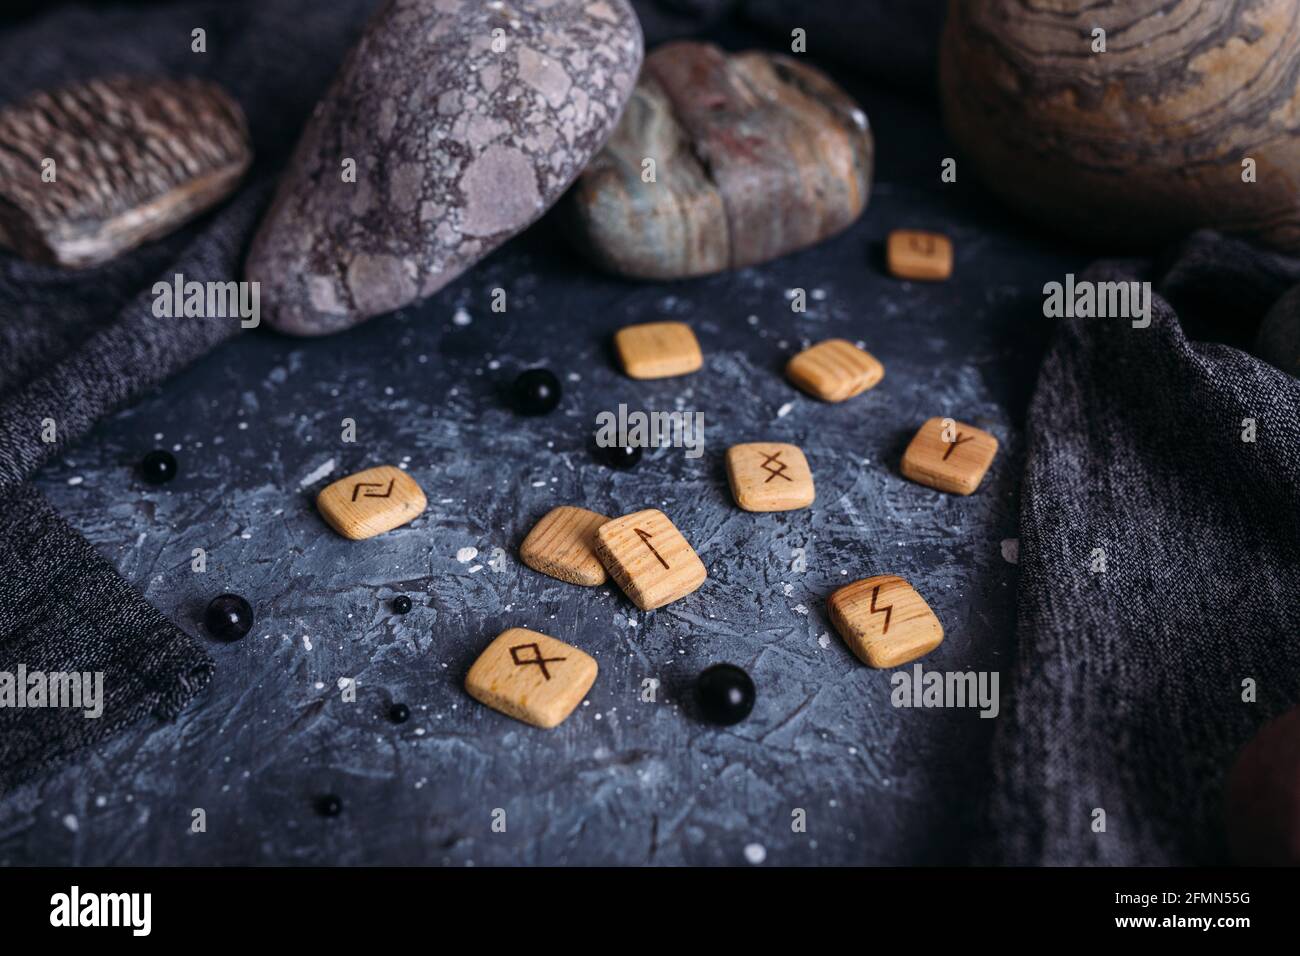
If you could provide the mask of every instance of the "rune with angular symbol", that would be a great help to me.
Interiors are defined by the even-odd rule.
[[[345,538],[359,540],[375,536],[408,523],[423,513],[427,505],[426,497],[418,484],[407,472],[393,466],[382,466],[364,470],[334,482],[320,492],[316,501],[318,510],[328,525]]]
[[[598,671],[597,663],[590,655],[553,637],[524,628],[511,628],[499,635],[482,653],[471,667],[465,682],[466,691],[477,700],[506,715],[537,727],[552,728],[564,721],[590,690]]]
[[[525,644],[517,645],[510,647],[510,654],[516,666],[535,665],[539,667],[545,679],[549,681],[552,676],[545,665],[550,662],[566,661],[566,657],[544,657],[539,643],[533,642]],[[531,657],[520,657],[520,651],[531,651]]]
[[[791,444],[759,442],[735,445],[727,450],[726,465],[729,483],[737,505],[744,510],[754,512],[768,512],[794,510],[810,506],[815,501],[815,488],[810,467],[801,449]]]
[[[874,668],[892,668],[916,659],[938,647],[943,638],[943,628],[937,617],[922,597],[902,578],[892,575],[881,575],[853,582],[835,591],[828,602],[829,615],[834,626],[860,660]]]
[[[708,577],[703,563],[684,536],[664,513],[655,509],[646,509],[608,522],[597,529],[595,548],[598,556],[618,585],[640,610],[652,610],[682,598],[698,589]]]

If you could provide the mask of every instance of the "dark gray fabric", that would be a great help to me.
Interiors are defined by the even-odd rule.
[[[807,55],[820,63],[833,63],[871,79],[875,84],[933,93],[938,88],[937,54],[947,0],[726,0],[632,0],[642,23],[647,51],[662,42],[690,36],[738,21],[762,31],[776,48],[789,47],[794,29],[804,30]]]
[[[1209,233],[1189,239],[1157,280],[1151,327],[1137,330],[1125,319],[1065,319],[1041,372],[1028,423],[1029,450],[1022,492],[1018,640],[1013,702],[996,740],[997,793],[993,805],[1000,860],[1021,864],[1198,864],[1225,861],[1222,785],[1235,752],[1261,724],[1296,701],[1300,657],[1300,381],[1226,344],[1190,341],[1183,326],[1205,336],[1246,340],[1270,303],[1300,277],[1300,264]],[[1099,263],[1080,279],[1125,279],[1140,273],[1140,263]],[[1243,703],[1243,679],[1258,685],[1258,703]],[[1243,442],[1243,419],[1256,420],[1256,442]],[[1106,832],[1092,831],[1095,808],[1106,811]],[[1091,571],[1096,547],[1105,551],[1106,572]]]
[[[25,263],[5,254],[0,264],[0,672],[15,674],[20,664],[30,670],[104,673],[104,716],[88,720],[80,710],[0,708],[0,787],[12,784],[68,752],[149,714],[170,718],[208,682],[213,664],[199,643],[158,613],[24,482],[38,466],[84,435],[98,419],[239,331],[238,319],[157,319],[152,314],[152,285],[177,273],[197,281],[238,279],[245,248],[279,165],[373,3],[280,0],[275,3],[191,3],[93,12],[72,6],[20,25],[0,37],[0,102],[9,102],[31,91],[109,72],[196,74],[218,81],[238,99],[248,118],[257,159],[248,181],[235,198],[179,232],[97,269],[75,272]],[[207,30],[207,53],[191,53],[191,30]],[[56,421],[58,442],[42,441],[43,420]]]

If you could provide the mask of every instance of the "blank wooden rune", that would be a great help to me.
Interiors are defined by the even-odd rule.
[[[811,470],[801,449],[794,445],[762,442],[734,445],[726,452],[726,467],[731,490],[738,506],[744,510],[754,512],[769,512],[793,510],[810,506],[816,497]]]
[[[427,503],[424,493],[412,477],[400,469],[392,466],[381,466],[361,471],[332,483],[318,494],[316,504],[325,521],[337,532],[348,539],[361,540],[386,532],[414,520],[425,510]]]
[[[996,437],[984,431],[948,418],[935,417],[928,420],[916,434],[905,451],[901,465],[901,472],[906,478],[945,492],[968,495],[977,489],[997,453],[998,443]]]
[[[889,234],[887,242],[887,265],[891,274],[899,278],[914,280],[934,281],[945,280],[951,276],[953,265],[953,250],[951,240],[940,234],[911,230],[895,230]]]
[[[608,522],[597,530],[597,553],[611,575],[631,600],[642,610],[652,610],[677,600],[695,591],[708,576],[701,560],[684,537],[665,514],[655,509],[647,509]]]
[[[615,347],[626,375],[635,379],[655,379],[682,375],[697,371],[702,367],[703,359],[699,344],[690,326],[682,322],[665,321],[626,326],[615,334]]]
[[[884,377],[884,367],[874,356],[843,339],[829,339],[814,345],[791,358],[786,367],[786,375],[793,384],[810,395],[828,402],[840,402],[853,397],[875,386]]]
[[[595,552],[595,533],[598,528],[609,521],[608,517],[579,507],[561,506],[553,509],[541,519],[524,540],[520,549],[520,557],[526,565],[535,570],[571,584],[587,586],[597,586],[606,583],[607,574]]]
[[[593,684],[598,672],[597,662],[583,651],[547,635],[524,628],[511,628],[499,635],[482,653],[469,670],[465,684],[467,692],[475,699],[504,714],[537,727],[548,729],[561,724],[583,699]]]
[[[859,659],[874,668],[892,668],[911,661],[935,649],[943,640],[943,626],[923,598],[902,578],[891,575],[881,575],[854,582],[835,591],[828,601],[830,617],[836,629]]]
[[[247,127],[239,106],[217,85],[195,78],[110,77],[33,95],[0,111],[0,244],[29,259],[71,267],[85,267],[102,263],[144,242],[169,233],[230,194],[252,161]],[[42,178],[45,168],[53,168],[53,182]]]

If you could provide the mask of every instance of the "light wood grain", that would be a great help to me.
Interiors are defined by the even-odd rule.
[[[886,251],[887,266],[891,274],[898,278],[911,280],[934,281],[945,280],[951,276],[953,268],[953,247],[950,239],[942,234],[913,230],[894,230],[889,234]]]
[[[791,358],[786,367],[786,374],[791,383],[807,393],[826,402],[840,402],[856,396],[878,384],[884,376],[884,367],[873,355],[843,339],[829,339],[814,345]]]
[[[595,531],[609,521],[608,517],[579,507],[561,506],[553,509],[542,518],[523,541],[520,550],[521,560],[532,569],[569,583],[585,586],[597,586],[606,583],[607,574],[595,552]]]
[[[665,514],[655,509],[647,509],[608,522],[597,530],[597,553],[611,575],[631,600],[642,610],[652,610],[682,598],[699,588],[708,575],[701,560],[682,534]]]
[[[726,452],[726,467],[731,490],[738,507],[753,512],[769,512],[795,510],[810,506],[816,500],[813,477],[805,456],[799,447],[789,444],[761,442],[734,445]]]
[[[976,491],[997,453],[999,443],[994,435],[948,418],[935,417],[928,420],[915,435],[904,454],[901,465],[901,473],[909,479],[945,492],[968,495]]]
[[[472,666],[466,677],[466,690],[476,700],[513,718],[544,729],[552,728],[562,723],[583,699],[593,684],[598,672],[597,662],[583,651],[547,635],[524,628],[511,628],[501,634],[485,649]]]
[[[625,373],[633,379],[655,379],[692,373],[702,368],[703,358],[699,344],[691,328],[685,323],[668,321],[632,325],[619,330],[615,336],[615,347]]]
[[[856,581],[835,591],[827,602],[833,625],[859,659],[874,668],[892,668],[911,661],[935,649],[943,640],[943,626],[923,598],[902,578],[892,575],[880,575]]]
[[[385,532],[414,520],[425,510],[427,503],[424,493],[412,477],[401,469],[391,466],[380,466],[361,471],[334,482],[321,491],[317,497],[317,507],[325,521],[341,535],[352,540],[362,540]]]

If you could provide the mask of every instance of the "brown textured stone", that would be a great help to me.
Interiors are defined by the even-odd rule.
[[[951,0],[942,46],[941,81],[946,125],[975,173],[998,195],[1025,213],[1053,227],[1116,247],[1152,247],[1203,225],[1246,235],[1287,251],[1300,252],[1300,126],[1300,6],[1290,0]],[[1106,53],[1092,52],[1094,28],[1106,30]],[[1243,182],[1243,159],[1255,159],[1256,182]]]
[[[1230,847],[1237,862],[1248,865],[1300,865],[1300,708],[1295,708],[1265,725],[1241,751],[1229,775],[1227,787],[1227,825]]]
[[[72,267],[94,266],[169,232],[229,195],[252,161],[245,119],[237,104],[215,84],[195,78],[174,79],[121,76],[95,79],[54,91],[36,93],[0,110],[0,244],[29,259]],[[43,160],[54,160],[54,181],[43,181]]]
[[[565,218],[577,242],[596,262],[615,273],[642,278],[666,279],[699,275],[759,263],[818,242],[850,225],[867,205],[874,147],[865,113],[824,74],[788,56],[756,51],[729,55],[711,44],[683,41],[664,45],[650,54],[618,130],[580,178],[566,201]],[[643,181],[645,159],[654,159],[654,182]]]
[[[292,334],[315,335],[338,331],[436,292],[511,236],[529,225],[557,200],[613,130],[641,65],[640,27],[626,0],[555,0],[526,4],[464,0],[391,0],[376,13],[308,124],[249,253],[245,277],[261,282],[263,310],[269,325]],[[356,182],[343,182],[342,164],[348,157],[356,161]]]

